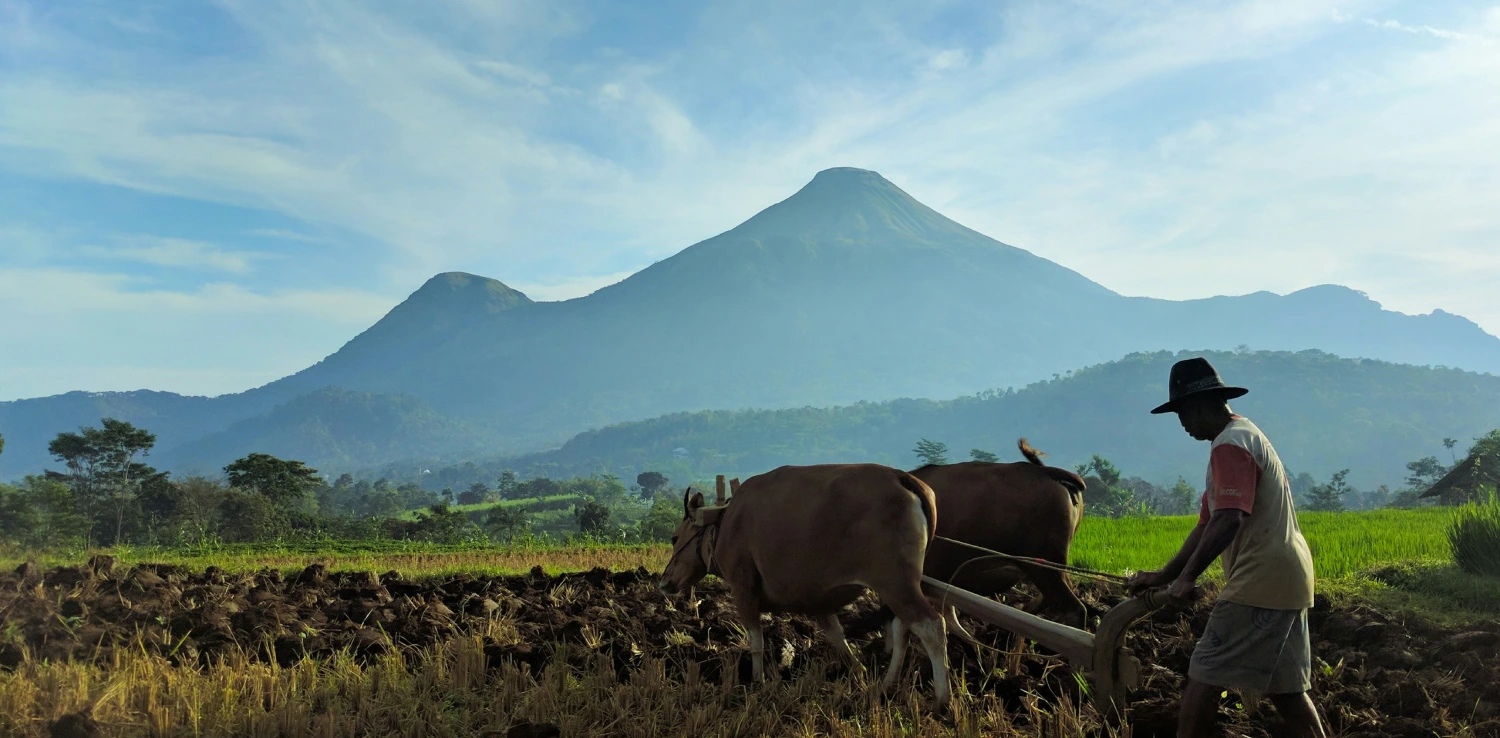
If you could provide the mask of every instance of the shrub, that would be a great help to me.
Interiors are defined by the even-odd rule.
[[[1454,561],[1462,569],[1473,574],[1500,577],[1500,504],[1491,490],[1488,501],[1464,506],[1456,512],[1447,532]]]

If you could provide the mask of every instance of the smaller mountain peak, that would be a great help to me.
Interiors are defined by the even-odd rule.
[[[442,272],[429,279],[405,301],[402,305],[419,305],[466,310],[480,310],[490,313],[496,313],[533,302],[526,295],[496,280],[464,272]]]

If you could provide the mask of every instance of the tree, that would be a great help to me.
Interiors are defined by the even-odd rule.
[[[519,485],[516,473],[509,469],[502,471],[495,488],[495,491],[501,499],[513,499],[516,495],[516,490]]]
[[[284,517],[271,498],[255,490],[235,487],[225,491],[220,499],[219,508],[220,533],[226,541],[248,543],[272,540],[283,527]]]
[[[1193,514],[1199,497],[1199,492],[1182,477],[1178,477],[1175,484],[1166,492],[1165,503],[1158,509],[1161,515],[1186,515]]]
[[[637,527],[642,539],[646,541],[667,541],[671,539],[682,517],[682,508],[680,500],[673,499],[673,495],[661,494],[654,498],[651,508],[643,518],[638,522]]]
[[[475,482],[465,491],[459,494],[457,500],[458,504],[463,505],[472,505],[487,502],[490,495],[490,491],[487,485],[482,482]]]
[[[73,493],[78,511],[93,524],[101,522],[100,515],[106,508],[114,514],[114,542],[122,538],[126,513],[135,500],[141,478],[157,474],[153,468],[136,462],[136,457],[148,455],[157,436],[128,422],[104,417],[100,428],[84,427],[77,433],[60,433],[48,446],[49,453],[66,465],[69,486]],[[85,542],[92,543],[92,534]]]
[[[599,503],[589,496],[574,506],[574,518],[580,532],[590,537],[601,537],[607,534],[611,515],[609,508]]]
[[[73,493],[66,484],[60,481],[39,476],[28,476],[19,487],[0,485],[0,539],[18,542],[31,547],[54,547],[81,542],[89,529],[89,522],[75,510]]]
[[[1115,518],[1144,512],[1144,507],[1123,483],[1120,470],[1111,462],[1098,454],[1094,454],[1089,462],[1076,466],[1076,472],[1085,479],[1084,502],[1086,512],[1090,511],[1109,517]]]
[[[224,468],[231,486],[254,491],[269,499],[276,507],[287,508],[306,497],[308,493],[319,485],[317,470],[306,466],[302,461],[284,460],[264,453],[253,453],[232,463]]]
[[[1436,456],[1429,456],[1405,464],[1409,474],[1405,481],[1408,488],[1421,492],[1429,489],[1448,472],[1448,468],[1441,464]]]
[[[220,482],[199,476],[194,476],[172,483],[178,492],[175,518],[177,534],[180,539],[195,543],[205,540],[217,530],[217,518],[226,489]]]
[[[563,487],[561,483],[547,477],[537,477],[516,485],[507,499],[523,499],[547,497],[554,496],[562,493]]]
[[[970,456],[972,460],[982,462],[995,463],[999,463],[999,457],[994,453],[975,448],[970,450]]]
[[[948,448],[946,444],[921,438],[913,451],[922,461],[924,465],[942,465],[947,464],[946,455]]]
[[[1313,511],[1336,512],[1342,512],[1345,508],[1343,498],[1349,491],[1349,487],[1345,481],[1350,469],[1344,469],[1334,474],[1328,483],[1314,486],[1308,493],[1308,509]]]
[[[445,487],[440,494],[440,498],[443,505],[450,506],[455,503],[456,497],[454,492],[451,487]]]
[[[485,516],[482,528],[492,539],[508,543],[529,530],[530,520],[527,512],[522,506],[497,506],[489,509]]]
[[[1455,464],[1457,463],[1456,456],[1453,451],[1458,442],[1455,438],[1447,437],[1443,439],[1442,443],[1445,448],[1450,451],[1450,456]],[[1,443],[0,446],[4,446]]]
[[[665,488],[668,483],[668,478],[659,472],[653,471],[646,471],[639,474],[636,479],[636,483],[640,487],[642,499],[651,500],[655,498],[661,490]]]

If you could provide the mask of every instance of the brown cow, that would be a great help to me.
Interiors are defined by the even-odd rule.
[[[949,700],[944,619],[922,592],[920,581],[925,553],[936,523],[932,489],[907,472],[875,464],[783,466],[746,480],[726,505],[706,508],[701,494],[684,495],[684,517],[673,538],[674,550],[661,579],[661,589],[669,594],[684,591],[711,572],[728,583],[739,620],[748,632],[755,680],[763,679],[764,645],[760,614],[783,612],[817,616],[826,637],[842,657],[858,666],[836,613],[870,588],[895,615],[896,636],[908,624],[925,648],[931,662],[938,705],[946,706]],[[893,686],[905,654],[905,637],[897,637],[884,689]]]
[[[1041,558],[1052,562],[1067,563],[1072,540],[1082,518],[1084,481],[1073,472],[1044,465],[1039,454],[1022,438],[1017,444],[1027,462],[1003,463],[972,462],[925,466],[911,472],[934,490],[939,512],[937,535],[1011,555]],[[1084,628],[1087,613],[1065,574],[1057,570],[993,559],[962,565],[987,554],[938,539],[929,548],[924,569],[926,575],[984,596],[1005,594],[1026,575],[1042,595],[1025,609],[1067,625]],[[968,641],[969,634],[958,625],[955,612],[950,606],[945,613],[949,630]]]

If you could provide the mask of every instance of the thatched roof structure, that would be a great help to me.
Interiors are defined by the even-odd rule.
[[[1485,488],[1500,489],[1500,431],[1494,431],[1476,442],[1467,456],[1420,497],[1441,497],[1445,502],[1454,503],[1464,502],[1473,499]]]

